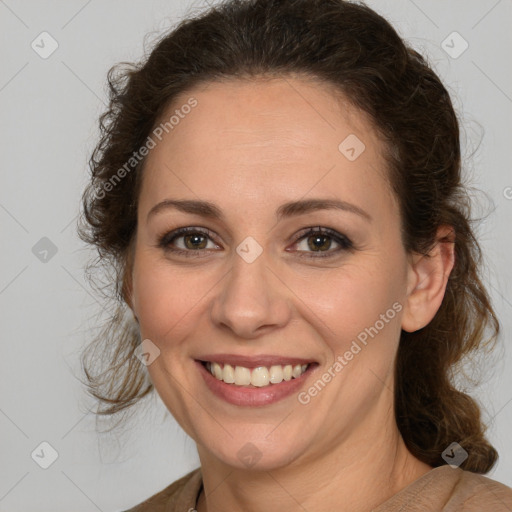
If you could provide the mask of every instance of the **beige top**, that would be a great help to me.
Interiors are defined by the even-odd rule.
[[[436,467],[390,498],[371,512],[512,512],[512,488],[484,476],[457,468],[446,466]],[[124,512],[193,512],[202,487],[202,477],[200,467],[183,477],[142,503]]]

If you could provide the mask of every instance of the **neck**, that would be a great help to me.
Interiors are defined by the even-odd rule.
[[[198,446],[202,469],[204,490],[197,504],[197,512],[220,510],[243,510],[247,512],[257,512],[267,510],[292,510],[314,512],[329,510],[357,512],[366,512],[376,507],[432,469],[431,467],[415,458],[407,449],[393,420],[391,428],[385,428],[382,424],[372,432],[362,429],[338,446],[302,461],[297,460],[286,466],[266,471],[258,471],[234,468],[225,464]]]

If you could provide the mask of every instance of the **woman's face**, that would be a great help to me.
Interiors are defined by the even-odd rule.
[[[149,339],[161,352],[148,367],[153,384],[166,406],[188,434],[196,440],[201,454],[232,466],[270,469],[307,460],[350,442],[361,454],[365,440],[377,438],[392,419],[394,361],[400,335],[403,310],[408,291],[408,258],[401,242],[398,207],[386,179],[381,143],[364,115],[336,99],[326,86],[291,77],[284,79],[211,83],[180,97],[163,121],[167,121],[177,109],[180,115],[153,139],[157,143],[147,158],[140,198],[132,282],[132,305],[140,325],[142,339]],[[200,360],[242,367],[232,372],[227,366],[221,376],[242,384],[252,377],[255,386],[226,383],[210,375]],[[287,365],[310,364],[304,374],[289,379]],[[198,103],[192,108],[181,108],[192,96]],[[185,227],[189,233],[175,233]]]

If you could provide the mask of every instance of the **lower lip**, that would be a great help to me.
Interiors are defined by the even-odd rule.
[[[309,375],[315,371],[316,364],[310,364],[305,372],[298,378],[293,378],[288,381],[283,381],[278,384],[273,384],[263,387],[253,387],[237,386],[234,384],[228,384],[214,377],[205,367],[201,362],[195,361],[198,368],[208,387],[213,394],[231,404],[241,406],[262,406],[275,403],[299,391],[304,384]]]

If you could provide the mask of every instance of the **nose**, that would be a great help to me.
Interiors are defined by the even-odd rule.
[[[220,283],[221,289],[213,301],[211,309],[211,319],[216,326],[224,330],[228,329],[238,337],[246,339],[254,339],[264,334],[283,327],[289,320],[291,316],[290,302],[286,287],[273,270],[268,266],[268,262],[262,255],[249,264],[236,254],[230,271]]]

